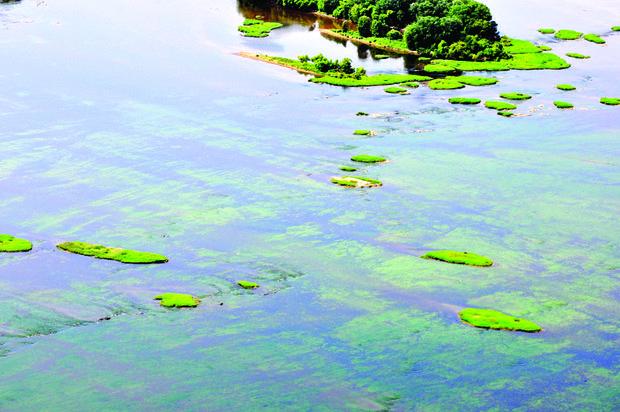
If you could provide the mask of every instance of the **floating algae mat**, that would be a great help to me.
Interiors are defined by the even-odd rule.
[[[493,77],[472,76],[466,75],[459,76],[450,76],[446,78],[446,80],[453,81],[466,85],[473,86],[484,86],[493,85],[498,83],[498,79]]]
[[[426,253],[426,254],[420,257],[426,259],[440,260],[444,262],[474,266],[479,266],[483,267],[492,266],[493,262],[490,258],[472,253],[447,250],[439,250]]]
[[[133,264],[152,264],[168,262],[168,258],[160,254],[110,247],[82,242],[66,242],[56,245],[60,249],[72,253],[81,255],[94,257],[100,259],[113,260],[124,263]]]
[[[542,34],[553,34],[555,33],[555,29],[551,28],[541,28],[537,30]]]
[[[32,250],[32,243],[25,239],[17,238],[11,235],[5,234],[0,234],[0,252],[26,252]]]
[[[331,179],[331,182],[340,186],[351,188],[365,188],[378,187],[382,186],[382,182],[380,180],[359,176],[343,176],[339,177],[335,177]]]
[[[154,297],[154,300],[159,300],[161,306],[170,308],[174,307],[178,308],[191,307],[195,307],[200,304],[200,300],[192,295],[179,293],[164,293]]]
[[[255,37],[259,38],[268,36],[272,30],[283,27],[283,24],[276,22],[266,22],[261,20],[253,19],[246,19],[243,23],[238,29],[244,36],[249,37]]]
[[[371,130],[363,129],[358,129],[353,132],[354,135],[365,136],[373,135]]]
[[[465,323],[475,327],[487,329],[502,330],[527,332],[531,333],[535,332],[539,332],[543,329],[535,323],[528,320],[511,316],[495,310],[486,309],[466,308],[459,312],[460,319]]]
[[[605,44],[606,42],[604,39],[599,36],[595,34],[586,34],[583,36],[585,40],[598,44]]]

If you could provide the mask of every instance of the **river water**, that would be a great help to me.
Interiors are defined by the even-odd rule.
[[[374,60],[373,53],[323,38],[313,18],[290,14],[273,16],[288,24],[264,39],[242,38],[236,30],[242,19],[258,12],[242,9],[232,0],[147,2],[143,1],[27,1],[0,4],[0,231],[33,240],[33,252],[0,256],[0,410],[155,410],[220,411],[243,410],[617,410],[620,405],[620,223],[619,109],[598,104],[600,96],[619,97],[620,34],[611,34],[609,27],[620,24],[620,9],[614,1],[488,2],[504,34],[550,45],[558,55],[571,51],[593,56],[564,71],[500,72],[498,85],[450,92],[420,87],[407,96],[388,95],[380,88],[349,89],[313,84],[293,71],[239,57],[237,51],[256,51],[291,57],[322,52],[330,57],[350,57],[371,72],[405,72],[403,59]],[[56,251],[55,243],[80,240],[167,254],[171,262],[155,266],[129,266]],[[545,329],[539,335],[479,330],[459,323],[457,312],[464,307],[488,307],[535,321]],[[387,164],[362,167],[359,174],[383,180],[382,189],[347,190],[328,183],[354,153],[380,154],[391,159]],[[505,119],[482,107],[453,107],[445,100],[454,95],[492,99],[510,90],[531,93],[534,99],[518,104],[520,117]],[[494,267],[481,269],[418,259],[429,249],[470,250],[494,258]],[[605,46],[580,41],[559,43],[535,31],[547,26],[605,34]],[[151,297],[170,290],[202,296],[203,304],[194,310],[164,310]],[[262,287],[250,292],[234,286],[238,279],[256,280]],[[554,99],[574,102],[575,110],[555,110]],[[557,83],[573,83],[579,90],[560,93]],[[354,129],[373,129],[374,137],[352,136]]]

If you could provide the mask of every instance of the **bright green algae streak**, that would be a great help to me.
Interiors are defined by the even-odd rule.
[[[481,103],[481,99],[477,98],[461,97],[454,97],[449,99],[449,103],[454,104],[458,104],[473,105]]]
[[[590,57],[589,55],[585,55],[578,53],[573,52],[570,52],[566,53],[566,56],[577,59],[589,59]]]
[[[394,87],[388,87],[384,89],[385,92],[391,94],[407,94],[409,93],[407,89],[399,87]]]
[[[7,234],[0,234],[0,252],[26,252],[32,250],[32,243],[25,239],[17,238],[11,235]]]
[[[584,39],[590,42],[592,42],[598,44],[604,44],[607,42],[599,36],[595,34],[590,34],[592,33],[584,35]]]
[[[361,155],[356,155],[351,157],[351,160],[356,162],[369,163],[378,163],[385,162],[387,159],[383,157],[379,156],[364,154],[359,154]]]
[[[174,293],[164,293],[154,297],[154,300],[160,300],[160,305],[166,307],[175,307],[179,308],[186,307],[195,307],[199,305],[200,301],[199,299],[193,296],[188,294]]]
[[[260,285],[254,282],[242,280],[241,280],[236,283],[239,285],[239,286],[245,289],[255,289],[260,287]]]
[[[453,80],[447,79],[436,79],[428,82],[428,87],[433,90],[449,90],[460,89],[465,87],[465,85],[459,82]]]
[[[500,94],[500,97],[510,100],[526,100],[531,99],[532,96],[524,93],[514,92],[510,92],[512,93],[504,93]]]
[[[570,109],[574,107],[575,106],[571,103],[563,101],[554,101],[553,103],[557,108],[564,109]]]
[[[537,30],[542,34],[551,34],[555,33],[555,29],[551,28],[541,28]]]
[[[450,263],[484,267],[492,266],[493,262],[490,258],[483,256],[467,252],[462,252],[450,250],[440,250],[427,253],[421,257],[425,259],[431,259],[438,260]]]
[[[65,251],[86,256],[91,256],[100,259],[115,260],[123,263],[136,264],[144,264],[163,263],[168,262],[168,258],[162,255],[153,253],[117,248],[112,248],[101,245],[93,244],[82,242],[67,242],[56,245],[58,248]]]
[[[564,29],[556,32],[555,35],[556,38],[562,40],[576,40],[582,37],[583,33],[577,31]]]
[[[600,99],[600,103],[613,106],[620,105],[620,98],[616,98],[604,97]]]
[[[513,110],[517,108],[518,107],[513,104],[501,101],[486,101],[485,103],[485,107],[492,109],[501,111],[506,110]]]
[[[538,325],[528,320],[511,316],[495,310],[488,309],[466,308],[459,312],[460,319],[465,323],[475,327],[487,329],[515,331],[530,332],[530,333],[539,332],[543,329]]]
[[[569,91],[576,90],[576,87],[570,84],[558,84],[556,87],[557,89],[565,91]]]
[[[265,22],[260,20],[250,19],[246,19],[243,23],[238,29],[244,36],[249,37],[255,37],[259,38],[268,36],[272,30],[283,27],[283,24],[275,22]]]

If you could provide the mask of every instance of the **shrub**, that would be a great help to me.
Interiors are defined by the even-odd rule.
[[[371,28],[372,22],[369,16],[363,16],[359,18],[358,23],[358,30],[360,34],[361,35],[365,37],[369,37],[372,35]]]

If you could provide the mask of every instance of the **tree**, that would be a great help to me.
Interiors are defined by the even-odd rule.
[[[372,23],[370,17],[366,16],[363,16],[359,18],[358,23],[358,30],[360,34],[361,35],[365,37],[370,37],[372,34],[371,29],[371,25]]]

